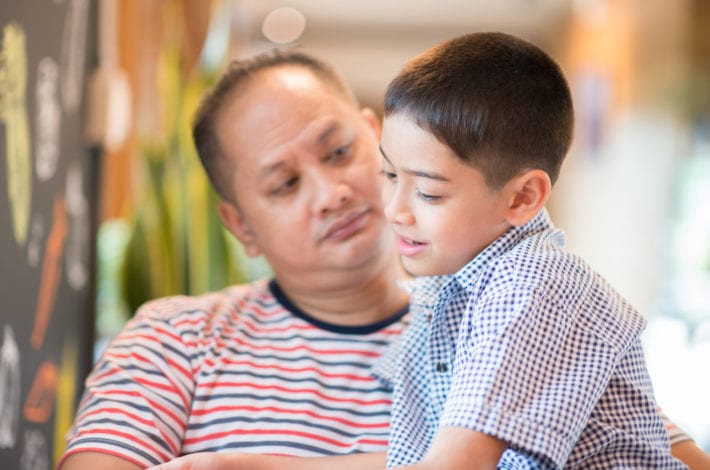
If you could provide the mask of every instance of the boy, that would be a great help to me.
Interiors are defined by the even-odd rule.
[[[416,468],[685,468],[671,457],[667,435],[659,418],[639,339],[645,319],[580,259],[563,251],[564,235],[554,228],[544,207],[572,139],[573,109],[568,86],[557,64],[539,48],[521,39],[499,33],[477,33],[443,42],[410,61],[387,88],[381,149],[384,163],[386,215],[393,227],[404,267],[417,277],[412,304],[433,305],[431,319],[419,314],[406,334],[395,386],[387,466],[417,463]]]

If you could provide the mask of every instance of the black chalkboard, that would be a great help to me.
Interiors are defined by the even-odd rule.
[[[0,13],[0,468],[35,470],[54,468],[64,448],[64,435],[72,420],[85,376],[90,366],[93,340],[94,256],[97,156],[84,140],[88,72],[96,66],[96,3],[88,0],[1,0]]]

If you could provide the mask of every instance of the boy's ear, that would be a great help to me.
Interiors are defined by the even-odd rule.
[[[540,169],[533,169],[527,170],[515,176],[507,185],[509,190],[508,203],[506,209],[506,219],[512,226],[521,226],[528,222],[542,210],[550,195],[552,185],[548,173]]]
[[[381,132],[382,130],[381,123],[377,115],[372,109],[368,108],[362,108],[360,112],[370,126],[373,130],[378,141],[381,139]]]
[[[229,202],[221,200],[217,207],[220,218],[225,227],[241,242],[247,255],[251,257],[255,257],[260,255],[261,251],[256,243],[256,239],[251,229],[238,208],[233,204]]]

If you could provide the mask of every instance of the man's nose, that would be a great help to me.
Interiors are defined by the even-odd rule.
[[[323,216],[340,209],[349,203],[353,196],[353,191],[351,186],[346,182],[326,173],[322,173],[315,176],[317,180],[314,207],[314,212],[319,216]]]

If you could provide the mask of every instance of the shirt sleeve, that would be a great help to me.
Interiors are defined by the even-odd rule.
[[[89,451],[111,454],[145,467],[164,462],[179,455],[183,435],[186,428],[193,391],[192,367],[186,345],[170,323],[162,318],[149,303],[142,308],[108,347],[87,379],[84,393],[74,423],[67,436],[67,446],[64,458],[76,452]]]
[[[515,285],[488,295],[469,306],[459,331],[451,389],[442,416],[441,425],[464,427],[486,433],[508,442],[510,446],[549,459],[562,466],[576,443],[618,360],[619,352],[595,331],[579,327],[575,319],[553,300],[534,289]]]
[[[666,430],[668,434],[671,446],[685,441],[692,440],[692,439],[685,431],[672,421],[670,419],[660,407],[658,410],[661,417]]]

